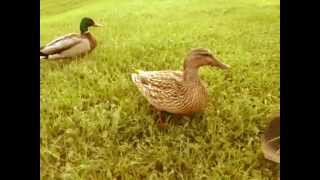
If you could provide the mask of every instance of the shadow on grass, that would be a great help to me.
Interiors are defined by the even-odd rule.
[[[62,69],[67,66],[73,64],[78,64],[83,63],[89,60],[85,59],[74,58],[72,59],[64,59],[48,60],[44,59],[40,60],[41,65],[43,63],[44,63],[48,65],[51,70]]]

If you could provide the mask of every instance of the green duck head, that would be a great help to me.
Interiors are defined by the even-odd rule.
[[[100,27],[103,25],[96,23],[93,19],[86,17],[84,17],[81,21],[80,25],[80,29],[81,33],[82,34],[88,31],[88,28],[92,26],[95,27]]]

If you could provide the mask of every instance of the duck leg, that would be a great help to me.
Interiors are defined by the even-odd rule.
[[[163,112],[164,111],[159,111],[157,112],[158,116],[158,121],[157,119],[158,127],[161,128],[167,128],[168,127],[168,123],[165,122],[165,118]]]

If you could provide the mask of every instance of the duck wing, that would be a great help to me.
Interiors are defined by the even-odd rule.
[[[44,46],[45,47],[40,48],[40,52],[47,55],[54,54],[61,52],[74,46],[81,42],[82,40],[80,35],[75,33],[71,33],[64,36],[58,38],[50,42]]]
[[[170,109],[171,106],[174,107],[176,106],[175,102],[179,102],[179,99],[184,96],[185,92],[185,87],[182,82],[183,82],[183,77],[181,71],[141,71],[136,74],[132,74],[132,79],[134,83],[135,83],[139,90],[146,98],[151,104],[160,110],[163,109]]]

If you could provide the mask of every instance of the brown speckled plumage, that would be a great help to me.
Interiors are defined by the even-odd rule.
[[[141,71],[132,75],[132,79],[142,94],[155,109],[161,112],[164,111],[181,115],[190,115],[196,112],[201,112],[206,108],[208,100],[208,94],[206,88],[201,81],[198,75],[198,68],[205,65],[217,66],[221,68],[228,68],[228,65],[221,63],[206,49],[199,48],[194,50],[186,57],[183,71],[172,71],[168,70],[164,71]]]

